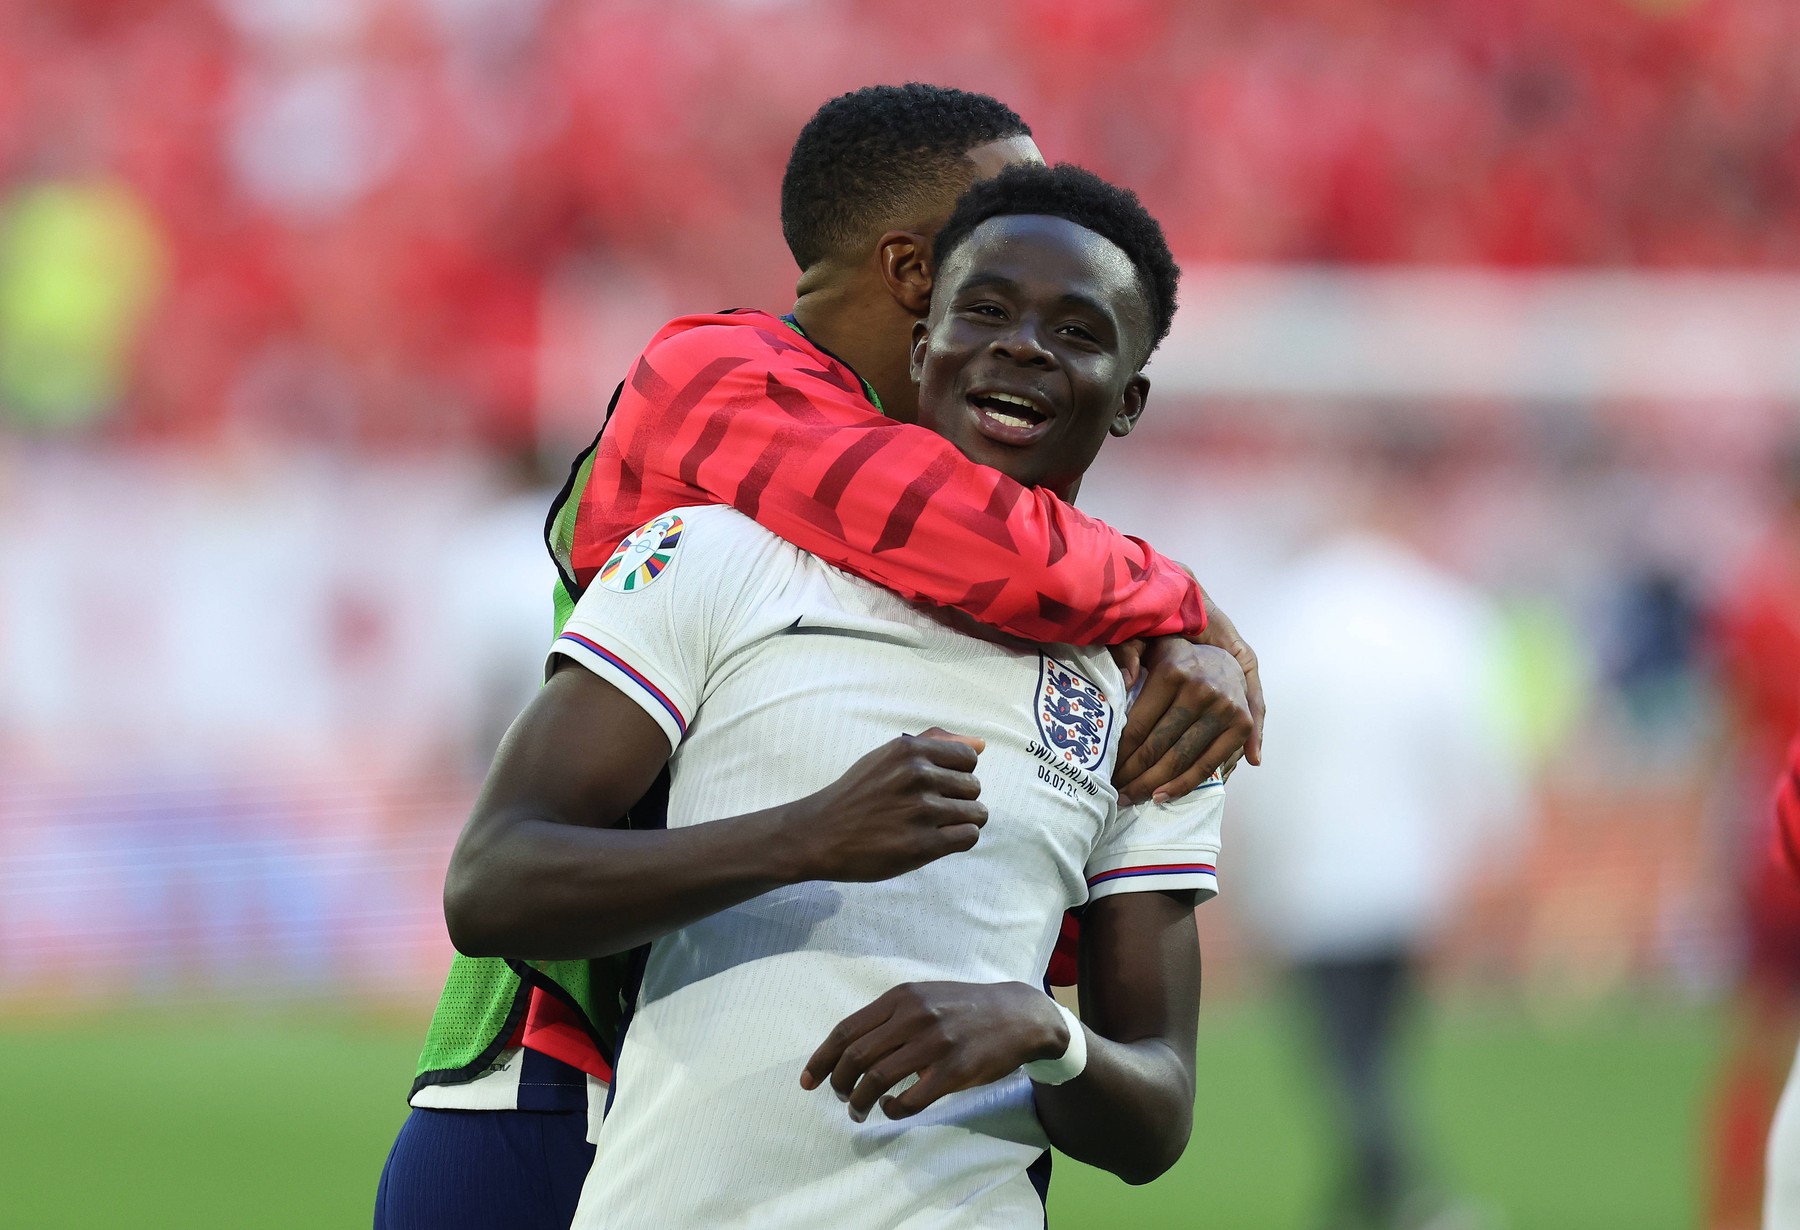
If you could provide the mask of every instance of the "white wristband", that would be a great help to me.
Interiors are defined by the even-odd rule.
[[[1063,1016],[1069,1030],[1070,1040],[1065,1052],[1058,1058],[1033,1061],[1023,1064],[1023,1070],[1032,1081],[1044,1085],[1053,1086],[1065,1083],[1080,1075],[1087,1063],[1087,1047],[1083,1025],[1074,1012],[1053,1000],[1053,1004]]]

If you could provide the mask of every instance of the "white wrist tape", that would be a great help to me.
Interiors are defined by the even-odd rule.
[[[1087,1064],[1087,1047],[1084,1028],[1077,1015],[1061,1004],[1052,1002],[1063,1016],[1069,1030],[1070,1040],[1065,1052],[1058,1058],[1033,1061],[1023,1064],[1023,1070],[1033,1082],[1051,1086],[1063,1084],[1079,1076]]]

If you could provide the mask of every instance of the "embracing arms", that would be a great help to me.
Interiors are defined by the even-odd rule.
[[[668,737],[635,701],[585,669],[566,664],[555,673],[507,733],[450,862],[444,907],[452,941],[464,954],[552,960],[605,956],[628,949],[783,885],[818,879],[878,881],[974,845],[986,816],[974,774],[978,748],[937,731],[895,739],[864,756],[829,787],[789,804],[697,826],[639,831],[615,827],[653,782],[670,755]]]
[[[979,749],[939,731],[894,740],[866,755],[832,785],[791,805],[674,830],[634,831],[613,827],[661,771],[669,753],[667,736],[639,705],[585,669],[559,669],[509,732],[453,856],[444,894],[452,940],[466,954],[564,960],[623,951],[774,888],[810,879],[882,880],[975,845],[986,818],[974,773]],[[1103,897],[1087,909],[1082,927],[1082,997],[1088,1052],[1087,1068],[1065,1085],[1036,1087],[1040,1119],[1059,1149],[1135,1182],[1148,1182],[1179,1158],[1191,1127],[1200,961],[1190,896],[1142,891]],[[1062,1055],[1069,1041],[1065,1019],[1041,990],[1021,983],[975,984],[941,982],[900,985],[841,1023],[810,1060],[800,1080],[810,1089],[829,1079],[860,1119],[902,1078],[918,1072],[919,1083],[881,1103],[891,1118],[916,1113],[944,1094],[1001,1079],[1025,1063]]]
[[[1114,647],[1114,654],[1130,682],[1140,672],[1144,682],[1128,713],[1121,735],[1112,779],[1124,803],[1183,796],[1215,772],[1229,774],[1241,756],[1259,765],[1263,703],[1256,657],[1222,613],[1208,626],[1228,643],[1198,645],[1172,637]]]
[[[1143,542],[1123,535],[1047,492],[1026,487],[963,456],[951,443],[923,428],[887,419],[867,400],[855,375],[766,313],[746,312],[679,318],[653,337],[622,385],[571,520],[551,519],[551,549],[577,591],[597,572],[644,504],[727,503],[799,548],[907,597],[961,609],[984,623],[1028,640],[1082,644],[1114,643],[1138,636],[1202,633],[1207,619],[1201,588],[1184,569]]]
[[[606,429],[579,465],[546,530],[568,596],[580,593],[625,536],[649,516],[688,504],[729,504],[794,545],[911,599],[957,608],[998,629],[1039,642],[1098,644],[1178,632],[1231,653],[1245,673],[1249,728],[1213,752],[1218,729],[1198,748],[1184,748],[1180,770],[1161,763],[1193,723],[1172,716],[1181,703],[1169,689],[1147,689],[1148,723],[1124,734],[1116,782],[1144,799],[1165,786],[1176,797],[1242,752],[1259,764],[1263,704],[1255,654],[1182,566],[1049,494],[1027,489],[970,460],[928,430],[886,419],[867,401],[853,372],[821,353],[775,318],[760,312],[683,317],[659,331],[622,384]],[[1144,652],[1153,683],[1161,669],[1153,652]],[[1173,725],[1173,732],[1145,740],[1151,726]]]
[[[782,885],[814,879],[881,880],[974,845],[985,818],[974,773],[979,748],[937,729],[893,740],[867,754],[827,788],[786,805],[678,830],[629,830],[618,825],[660,774],[670,755],[669,735],[637,704],[608,682],[560,657],[554,674],[508,731],[453,854],[445,886],[446,916],[453,942],[463,953],[543,960],[595,957],[620,952]],[[1216,649],[1184,645],[1169,671],[1184,682],[1173,691],[1178,701],[1204,687],[1215,700],[1174,705],[1153,730],[1144,722],[1149,748],[1170,743],[1163,764],[1197,783],[1199,769],[1187,767],[1199,750],[1238,737],[1247,722],[1243,678],[1232,661]]]

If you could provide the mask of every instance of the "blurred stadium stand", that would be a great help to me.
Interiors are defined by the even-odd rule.
[[[654,326],[683,310],[787,303],[793,273],[775,222],[779,173],[791,137],[820,100],[863,83],[920,78],[994,92],[1030,120],[1045,151],[1133,185],[1165,223],[1191,277],[1144,438],[1118,445],[1083,502],[1191,562],[1255,640],[1257,604],[1281,564],[1332,512],[1346,463],[1396,424],[1441,436],[1459,475],[1436,530],[1442,552],[1507,607],[1512,716],[1538,767],[1540,836],[1471,908],[1446,970],[1569,995],[1647,984],[1709,990],[1722,980],[1733,855],[1711,821],[1746,809],[1721,800],[1703,618],[1777,507],[1800,363],[1800,9],[1787,0],[1245,0],[886,5],[818,0],[31,0],[0,6],[0,941],[0,1002],[269,987],[415,996],[443,967],[439,872],[497,729],[530,691],[550,613],[534,495],[594,429],[608,391]],[[1280,767],[1280,713],[1270,726],[1270,773]]]
[[[64,0],[6,5],[0,13],[0,164],[8,220],[0,239],[0,387],[9,416],[23,428],[106,421],[117,436],[216,440],[237,430],[278,430],[339,444],[529,439],[541,404],[547,288],[649,300],[634,333],[666,308],[780,302],[791,272],[773,222],[780,169],[793,133],[822,97],[871,81],[917,76],[994,91],[1030,119],[1051,157],[1078,161],[1140,190],[1186,261],[1792,270],[1800,265],[1800,13],[1783,0],[1421,3],[1396,0],[1122,0],[1100,5],[779,2],[584,3],[568,0]]]

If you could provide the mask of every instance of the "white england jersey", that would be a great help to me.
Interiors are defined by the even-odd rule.
[[[974,848],[880,883],[805,882],[757,897],[654,941],[619,1052],[614,1091],[575,1227],[1041,1227],[1044,1210],[1025,1170],[1048,1147],[1024,1073],[949,1096],[914,1118],[890,1122],[878,1108],[858,1126],[829,1090],[801,1090],[802,1067],[835,1024],[896,985],[921,979],[1041,984],[1065,909],[1113,892],[1159,889],[1214,891],[1223,787],[1212,783],[1174,805],[1120,810],[1109,777],[1122,718],[1123,678],[1104,649],[1045,648],[1003,637],[951,613],[917,607],[801,552],[728,507],[695,507],[664,515],[628,538],[582,599],[554,648],[613,683],[658,721],[674,746],[668,825],[693,825],[791,802],[827,786],[872,748],[935,725],[987,741],[977,772],[990,818]]]

